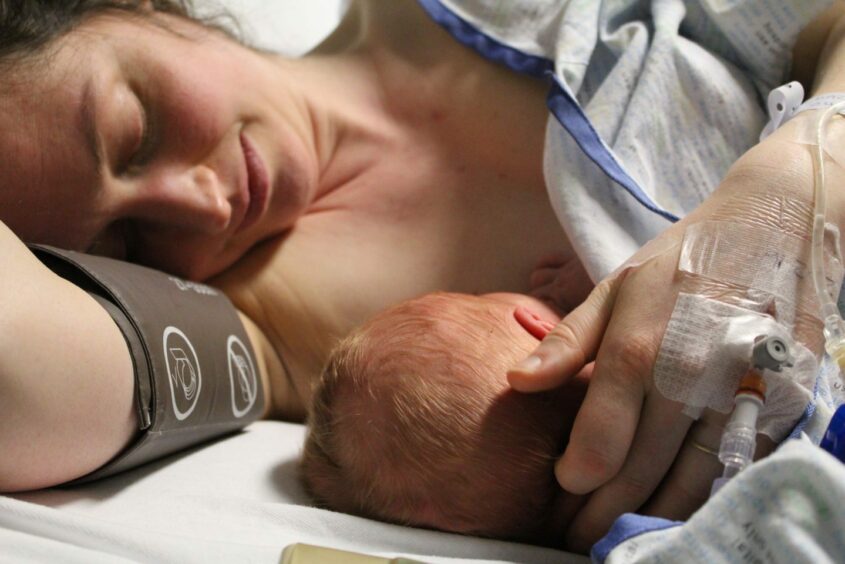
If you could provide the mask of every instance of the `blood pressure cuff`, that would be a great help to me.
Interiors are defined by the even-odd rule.
[[[87,291],[108,311],[122,332],[130,351],[134,368],[136,406],[141,428],[137,440],[103,467],[77,481],[90,481],[120,472],[241,428],[260,417],[264,411],[265,399],[252,347],[234,307],[223,293],[208,286],[183,280],[148,268],[103,257],[33,245],[31,249],[42,262],[56,274]]]

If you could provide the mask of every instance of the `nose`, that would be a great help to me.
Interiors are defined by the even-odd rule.
[[[163,167],[127,181],[121,192],[123,193],[122,214],[185,230],[212,234],[225,231],[229,227],[232,216],[232,206],[227,197],[227,188],[213,169],[206,165],[197,165],[189,167]]]

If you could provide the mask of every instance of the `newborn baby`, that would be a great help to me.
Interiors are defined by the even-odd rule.
[[[509,389],[505,371],[528,354],[561,318],[537,298],[512,294],[467,295],[439,293],[427,295],[384,311],[339,344],[331,357],[315,393],[302,466],[305,485],[319,503],[336,510],[411,525],[546,544],[559,544],[566,525],[582,500],[562,491],[554,477],[554,464],[564,448],[574,418],[586,390],[586,372],[555,392],[525,395]]]

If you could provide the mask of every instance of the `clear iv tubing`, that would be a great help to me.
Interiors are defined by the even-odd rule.
[[[824,245],[826,206],[826,184],[824,158],[824,143],[825,127],[831,118],[845,108],[845,102],[840,102],[826,109],[817,121],[816,136],[816,149],[813,154],[815,162],[814,205],[814,214],[812,236],[811,261],[813,281],[820,305],[820,312],[824,323],[825,349],[841,368],[845,371],[845,325],[837,307],[827,291],[824,260]]]

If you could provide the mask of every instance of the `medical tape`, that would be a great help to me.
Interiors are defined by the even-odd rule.
[[[719,221],[709,221],[691,225],[686,231],[678,267],[681,272],[705,277],[755,291],[767,293],[774,297],[780,315],[785,316],[789,324],[794,323],[795,312],[799,311],[818,318],[819,304],[813,285],[809,267],[810,241],[787,233],[767,229],[759,225],[749,225]],[[838,231],[835,226],[829,224],[825,258],[826,285],[829,293],[835,298],[841,286],[844,271],[838,248]]]
[[[802,237],[761,226],[721,221],[708,221],[690,226],[686,232],[677,267],[684,278],[654,366],[654,380],[657,390],[667,398],[685,404],[684,413],[695,419],[707,408],[728,414],[732,409],[734,396],[740,379],[748,369],[754,340],[761,335],[779,336],[789,343],[796,364],[779,373],[766,371],[768,391],[766,407],[760,417],[759,430],[777,440],[786,436],[811,399],[816,376],[817,362],[813,350],[821,351],[818,305],[807,264],[810,243]],[[838,292],[843,274],[836,233],[832,228],[830,244],[826,246],[828,290]]]
[[[733,399],[740,379],[748,371],[748,361],[755,338],[760,335],[778,335],[792,343],[788,330],[769,315],[691,294],[680,293],[664,336],[654,369],[655,386],[662,395],[685,405],[684,413],[696,420],[706,408],[728,414],[733,408]],[[758,430],[776,440],[780,440],[787,435],[812,398],[817,362],[812,352],[801,344],[795,343],[790,347],[796,363],[779,373],[767,371],[766,378],[768,387],[766,405],[758,423]]]

